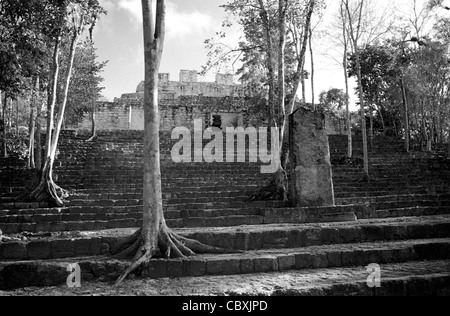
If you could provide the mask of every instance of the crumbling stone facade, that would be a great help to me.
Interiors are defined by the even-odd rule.
[[[258,91],[235,83],[232,74],[217,74],[215,82],[199,82],[197,71],[187,70],[180,70],[179,81],[171,81],[168,73],[159,74],[159,104],[161,116],[161,131],[170,131],[177,126],[192,128],[195,119],[202,119],[205,127],[213,126],[214,118],[220,117],[222,128],[231,127],[266,126],[268,121],[266,114],[265,101],[254,98]],[[96,124],[98,130],[144,130],[144,111],[143,107],[144,89],[144,81],[138,85],[135,93],[124,94],[112,102],[100,102],[97,109],[97,119]],[[334,134],[341,134],[345,132],[344,128],[345,123],[330,117],[327,121],[327,130]],[[68,129],[87,130],[91,129],[91,118],[87,115],[77,126],[69,126]]]

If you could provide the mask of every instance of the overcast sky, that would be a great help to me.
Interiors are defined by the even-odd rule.
[[[111,100],[125,93],[135,92],[138,83],[143,80],[144,75],[143,62],[143,46],[141,0],[100,0],[101,5],[108,11],[108,15],[102,17],[97,26],[94,36],[100,60],[110,60],[104,72],[105,85],[104,96]],[[204,40],[211,37],[220,29],[226,13],[218,6],[227,2],[226,0],[168,0],[167,15],[167,34],[160,72],[165,73],[170,73],[171,80],[178,80],[180,69],[201,70],[201,66],[205,64],[207,52],[204,45]],[[329,43],[318,40],[315,44],[316,64],[316,95],[332,87],[344,88],[343,71],[338,64],[331,59],[323,56],[330,53]],[[379,0],[375,2],[380,9],[385,5],[391,5],[395,3],[395,10],[408,10],[413,0]],[[328,0],[328,5],[322,28],[331,20],[337,9],[338,0]],[[215,74],[211,73],[205,78],[200,78],[201,81],[214,81]],[[308,88],[307,99],[311,100],[311,94]],[[418,0],[419,4],[426,0]]]

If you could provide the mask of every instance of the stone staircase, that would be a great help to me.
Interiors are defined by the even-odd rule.
[[[260,173],[260,164],[244,163],[204,163],[176,164],[171,161],[170,151],[174,143],[167,135],[161,135],[162,173],[164,207],[168,225],[181,234],[230,251],[241,250],[244,254],[206,255],[180,260],[156,260],[135,273],[143,278],[210,277],[221,275],[240,275],[243,281],[263,272],[270,281],[293,271],[303,271],[312,276],[330,269],[352,269],[374,263],[382,264],[384,270],[391,271],[395,265],[408,263],[411,274],[391,275],[391,279],[400,278],[405,282],[404,293],[397,289],[386,291],[385,295],[414,293],[407,287],[416,267],[428,262],[421,275],[421,281],[435,286],[431,294],[450,289],[450,283],[438,281],[450,279],[450,164],[447,160],[420,153],[406,154],[402,152],[402,143],[392,138],[375,138],[370,156],[371,183],[360,182],[362,167],[356,160],[354,164],[341,164],[338,159],[346,153],[346,137],[330,136],[330,147],[334,163],[333,172],[337,207],[293,208],[277,201],[249,202],[249,197],[271,178]],[[25,177],[12,177],[13,171],[1,170],[2,196],[4,203],[0,204],[0,229],[11,239],[0,244],[0,289],[11,289],[29,286],[43,286],[63,284],[67,277],[67,263],[79,262],[83,281],[113,280],[128,263],[108,260],[109,251],[119,237],[131,234],[142,223],[142,132],[103,132],[94,143],[85,143],[86,136],[65,132],[61,143],[56,172],[59,184],[71,191],[70,200],[65,208],[49,208],[44,204],[5,203],[10,194],[26,186]],[[291,286],[271,293],[286,294],[305,293],[297,287]],[[362,146],[356,139],[354,145],[356,156]],[[348,278],[340,282],[349,286],[356,281]]]

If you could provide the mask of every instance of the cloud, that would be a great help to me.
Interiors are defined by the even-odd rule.
[[[183,12],[179,11],[177,6],[171,2],[167,2],[166,24],[168,37],[180,39],[184,38],[190,35],[200,35],[210,30],[213,23],[213,18],[209,15],[196,10],[188,12]],[[120,0],[118,4],[119,8],[129,13],[136,23],[139,28],[142,23],[142,17],[141,0]]]

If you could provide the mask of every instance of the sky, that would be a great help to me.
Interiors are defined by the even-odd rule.
[[[141,0],[98,0],[108,13],[99,20],[94,33],[94,39],[100,61],[109,61],[103,75],[104,96],[111,101],[125,93],[135,93],[137,85],[144,79],[144,65]],[[220,5],[225,4],[228,0],[168,0],[167,7],[167,32],[160,73],[170,73],[171,80],[178,81],[180,69],[201,70],[207,59],[207,51],[204,44],[205,40],[214,36],[216,32],[221,30],[221,26],[226,14]],[[344,89],[345,85],[342,67],[328,55],[341,60],[339,49],[330,44],[329,40],[322,40],[318,39],[313,42],[315,57],[315,93],[317,101],[320,92],[332,88]],[[375,2],[380,9],[385,5],[396,5],[391,9],[396,11],[401,10],[408,11],[413,0],[379,0]],[[338,0],[327,0],[328,4],[321,28],[322,32],[326,29],[338,8]],[[209,72],[205,78],[199,78],[200,81],[214,81],[215,73]],[[230,34],[230,41],[236,40],[239,36],[235,34]],[[308,87],[307,92],[307,101],[311,101],[311,92]],[[351,87],[355,87],[354,80],[351,80]],[[426,0],[417,0],[420,5]],[[352,104],[356,98],[352,96]],[[306,65],[310,63],[308,58]],[[307,81],[307,87],[311,84]]]

